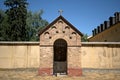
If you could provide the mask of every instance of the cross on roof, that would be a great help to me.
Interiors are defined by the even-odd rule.
[[[59,15],[62,15],[63,10],[62,10],[57,11],[61,14]]]

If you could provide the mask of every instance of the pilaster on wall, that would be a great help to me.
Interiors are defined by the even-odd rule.
[[[77,47],[73,46],[74,47],[68,47],[68,75],[71,76],[81,76],[82,74],[81,61],[81,47]]]
[[[40,64],[38,72],[39,75],[43,76],[48,75],[48,76],[53,75],[53,47],[51,46],[40,46],[40,63],[39,61]]]

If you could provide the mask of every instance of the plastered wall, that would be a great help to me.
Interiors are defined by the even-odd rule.
[[[73,59],[72,56],[73,55],[78,55],[74,52],[78,50],[71,47],[69,48],[70,54],[67,54],[72,58],[68,58],[70,59],[68,64],[75,65],[75,62],[75,61],[81,60],[80,62],[81,62],[80,66],[83,68],[87,68],[104,69],[120,69],[120,44],[118,41],[117,43],[113,42],[105,42],[107,43],[101,42],[84,42],[81,47],[78,48],[81,49],[77,51],[79,52],[80,55],[81,53],[80,59]],[[39,65],[45,63],[46,66],[48,63],[46,65],[45,61],[42,63],[40,63],[40,55],[45,55],[43,56],[47,59],[52,58],[53,58],[51,54],[48,54],[52,51],[50,50],[53,50],[51,46],[49,50],[48,49],[48,53],[44,54],[43,54],[44,52],[41,54],[40,53],[40,51],[39,42],[7,42],[0,42],[0,68],[39,68]],[[54,61],[51,61],[51,63],[48,65],[52,67],[52,63]],[[51,57],[47,58],[47,55],[51,55]],[[72,59],[74,62],[74,63],[71,63],[70,62]],[[40,49],[47,49],[44,47]],[[52,60],[54,59],[50,59]]]
[[[39,67],[39,55],[40,57],[39,48],[39,43],[35,42],[1,42],[0,45],[0,68],[30,68]]]
[[[82,54],[81,57],[82,68],[89,68],[104,69],[120,69],[120,43],[116,43],[112,42],[114,43],[110,42],[111,43],[107,42],[109,43],[101,42],[93,42],[89,43],[82,43],[83,47],[82,45],[81,50],[82,50],[81,53]]]

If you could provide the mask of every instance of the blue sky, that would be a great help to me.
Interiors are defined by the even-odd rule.
[[[63,10],[62,16],[65,18],[79,30],[83,33],[88,33],[86,34],[90,35],[92,34],[92,30],[101,24],[111,16],[114,16],[115,11],[116,12],[120,12],[120,0],[27,0],[29,4],[28,6],[28,10],[32,10],[33,12],[43,9],[44,13],[43,12],[42,18],[47,20],[50,23],[51,22],[59,16],[58,10],[61,9]],[[0,8],[4,9],[5,8],[3,4],[3,1],[5,0],[0,0]]]

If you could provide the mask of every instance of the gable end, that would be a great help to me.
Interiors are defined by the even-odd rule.
[[[39,32],[39,36],[48,29],[55,23],[60,19],[61,19],[67,24],[74,30],[81,36],[83,36],[83,34],[70,23],[63,17],[61,15],[57,18],[51,23],[42,30]]]

